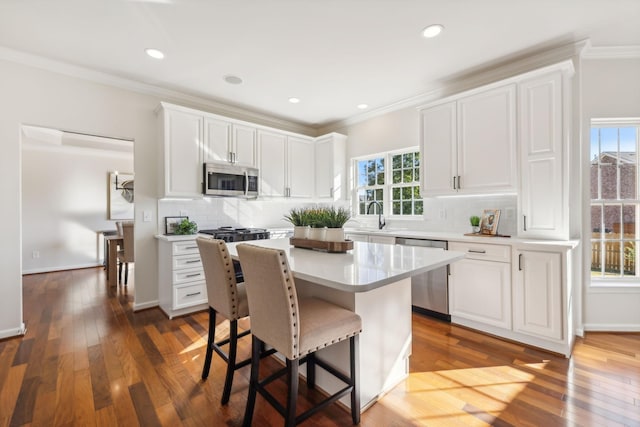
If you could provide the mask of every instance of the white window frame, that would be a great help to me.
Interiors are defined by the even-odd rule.
[[[593,244],[599,244],[601,264],[606,263],[602,260],[606,257],[606,242],[618,242],[620,250],[620,262],[624,264],[623,257],[627,255],[624,248],[626,242],[635,242],[635,276],[624,275],[624,268],[622,275],[595,275],[591,271],[591,287],[608,287],[623,286],[640,287],[640,181],[640,119],[592,119],[589,134],[589,144],[591,148],[591,131],[595,128],[613,128],[636,127],[636,199],[620,199],[620,172],[616,174],[617,186],[617,197],[613,199],[601,199],[601,169],[598,167],[598,198],[589,200],[589,217],[594,206],[603,207],[610,205],[635,206],[635,235],[632,239],[624,237],[624,221],[622,217],[620,221],[622,229],[621,235],[619,239],[594,238],[592,234],[588,237],[593,251]],[[590,230],[591,234],[594,228],[604,229],[605,220],[602,214],[600,224],[591,224]],[[620,140],[619,137],[617,151],[620,152]],[[599,147],[597,152],[601,154],[603,150]],[[590,158],[590,166],[594,159]],[[606,265],[601,267],[605,269]]]
[[[374,208],[370,214],[361,214],[360,210],[358,192],[362,187],[358,187],[358,163],[362,161],[372,160],[380,158],[384,158],[385,170],[385,181],[383,185],[367,186],[363,188],[378,189],[382,189],[383,193],[383,215],[388,218],[402,220],[423,220],[423,214],[413,215],[394,215],[392,212],[392,188],[398,186],[420,186],[419,179],[409,183],[393,184],[392,165],[392,160],[393,156],[408,153],[420,152],[419,146],[407,148],[362,156],[352,158],[352,168],[353,172],[352,177],[352,211],[355,213],[353,217],[368,218],[372,218],[378,216],[378,210]],[[422,155],[419,160],[422,161]],[[423,198],[418,200],[424,200]]]

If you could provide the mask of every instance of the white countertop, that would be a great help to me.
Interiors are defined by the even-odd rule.
[[[360,234],[410,238],[464,242],[470,242],[492,244],[498,244],[515,245],[521,247],[529,246],[550,247],[566,249],[570,249],[574,248],[579,244],[579,240],[549,240],[525,238],[513,237],[502,237],[468,236],[463,233],[413,230],[404,229],[385,229],[379,230],[374,228],[370,229],[358,228],[354,229],[350,228],[345,228],[345,234]]]
[[[272,239],[245,242],[227,243],[231,256],[237,258],[236,245],[241,244],[251,244],[264,247],[275,248],[285,251],[295,277],[304,280],[347,292],[365,292],[451,263],[463,258],[465,253],[429,248],[381,244],[362,242],[354,242],[354,249],[344,253],[329,253],[290,246],[289,239]]]

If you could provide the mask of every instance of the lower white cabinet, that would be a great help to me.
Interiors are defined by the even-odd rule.
[[[159,303],[160,307],[170,319],[174,317],[206,309],[208,305],[205,276],[198,248],[194,237],[190,236],[183,240],[174,240],[160,239],[158,254],[159,276]]]
[[[450,265],[450,312],[453,318],[457,317],[485,324],[507,329],[511,329],[511,276],[510,247],[502,245],[489,245],[474,243],[449,242],[449,250],[462,252],[466,253],[466,258]]]
[[[395,236],[385,236],[375,235],[359,234],[361,233],[355,234],[349,234],[351,233],[345,235],[345,238],[348,240],[363,242],[375,243],[390,244],[395,245]]]
[[[560,340],[564,339],[563,326],[563,303],[564,297],[562,291],[562,255],[558,253],[526,250],[515,250],[517,264],[514,276],[513,298],[514,330],[518,332],[535,336]]]

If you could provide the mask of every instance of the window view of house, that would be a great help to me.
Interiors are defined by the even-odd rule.
[[[369,204],[374,201],[380,202],[384,206],[384,210],[392,215],[408,216],[413,215],[423,215],[423,202],[419,190],[420,151],[413,151],[389,153],[372,158],[356,160],[357,180],[357,194],[358,206],[357,211],[359,215],[366,215]],[[388,174],[385,174],[385,165],[390,165],[391,169]],[[368,214],[377,215],[377,210],[371,210]]]
[[[625,278],[638,276],[638,256],[637,251],[640,234],[638,223],[640,203],[638,199],[638,143],[640,123],[605,122],[592,123],[590,139],[591,143],[590,151],[591,157],[590,177],[591,187],[591,267],[592,277],[607,279]]]

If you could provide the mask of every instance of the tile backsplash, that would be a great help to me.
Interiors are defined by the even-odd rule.
[[[200,229],[216,228],[222,226],[276,228],[287,228],[292,226],[282,218],[291,208],[315,204],[311,201],[295,199],[272,199],[248,200],[237,198],[208,197],[194,200],[164,199],[158,200],[158,231],[161,235],[165,230],[164,219],[168,216],[188,216],[190,220],[195,221]],[[411,220],[386,218],[387,227],[431,231],[470,232],[469,216],[474,215],[481,216],[484,209],[501,209],[501,214],[498,229],[499,234],[516,235],[516,195],[495,195],[493,196],[477,196],[430,198],[424,200],[424,214],[422,220],[416,218]],[[360,217],[348,222],[347,226],[358,227],[377,223],[374,217],[366,218]],[[338,202],[341,206],[349,207],[348,202]]]

